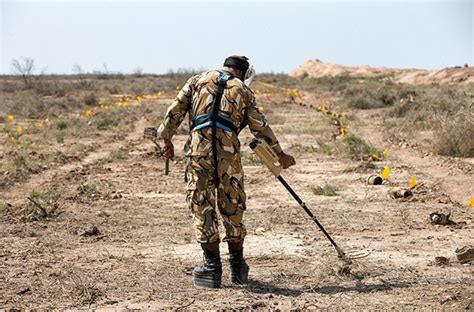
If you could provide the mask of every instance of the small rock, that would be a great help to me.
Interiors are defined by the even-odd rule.
[[[436,225],[452,225],[457,224],[451,220],[450,219],[451,213],[447,214],[445,214],[437,212],[434,212],[429,215],[431,224]]]
[[[110,214],[104,211],[101,211],[97,213],[97,216],[102,217],[109,217],[110,215]]]
[[[457,259],[458,259],[460,263],[465,264],[463,263],[468,263],[472,261],[474,261],[474,246],[472,245],[467,245],[460,248],[456,249],[455,254],[456,252]]]
[[[93,226],[88,230],[87,230],[80,234],[80,236],[96,236],[101,235],[101,233],[97,227],[98,226]]]
[[[434,264],[438,266],[445,266],[449,265],[449,259],[445,257],[441,256],[437,256],[436,258],[435,256],[435,260]]]
[[[32,290],[28,287],[24,287],[20,289],[17,293],[19,295],[21,295],[26,294],[26,293],[31,291]]]

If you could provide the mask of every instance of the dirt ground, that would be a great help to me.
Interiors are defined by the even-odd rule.
[[[368,257],[355,261],[345,273],[340,271],[342,264],[333,248],[276,179],[261,165],[252,160],[247,146],[251,137],[248,131],[241,133],[249,208],[244,218],[248,231],[245,251],[250,268],[250,284],[242,287],[231,285],[228,266],[224,266],[223,288],[216,290],[202,290],[192,287],[191,270],[203,258],[194,239],[191,216],[185,204],[184,166],[182,148],[187,135],[182,130],[175,140],[177,156],[168,175],[164,175],[164,161],[153,156],[153,143],[142,139],[143,128],[154,123],[145,114],[135,122],[134,129],[124,139],[100,138],[97,148],[84,158],[31,176],[28,180],[1,189],[2,197],[10,205],[0,219],[0,309],[9,310],[39,308],[43,309],[106,310],[157,309],[260,309],[268,310],[339,309],[427,309],[468,310],[474,307],[474,266],[460,264],[455,257],[455,249],[474,242],[473,209],[465,206],[474,189],[473,172],[460,169],[473,163],[470,159],[461,160],[431,155],[410,142],[398,142],[383,130],[379,110],[355,111],[351,131],[388,150],[390,157],[371,168],[336,153],[329,155],[313,152],[321,137],[332,140],[332,127],[319,112],[275,99],[267,103],[260,98],[284,149],[295,155],[298,164],[282,174],[307,203],[322,223],[344,249],[363,249],[371,252]],[[60,191],[57,217],[36,221],[24,220],[22,213],[29,203],[26,196],[33,189]],[[419,180],[413,197],[405,200],[392,199],[388,193],[391,189],[407,186],[410,174]],[[387,165],[393,170],[387,185],[367,186],[367,177],[380,171]],[[452,212],[453,225],[431,225],[429,219],[430,212]],[[337,196],[314,195],[310,188],[325,183],[337,186]],[[103,162],[102,158],[119,149],[127,150],[129,157]],[[439,264],[434,257],[447,257],[450,263]],[[97,185],[93,192],[84,191],[84,185]],[[228,258],[226,249],[222,248],[225,265]],[[166,105],[166,100],[155,105]]]

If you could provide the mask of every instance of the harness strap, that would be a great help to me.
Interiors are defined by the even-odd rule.
[[[227,81],[232,78],[230,75],[221,72],[219,77],[217,93],[214,99],[212,113],[210,117],[212,119],[209,121],[212,128],[212,149],[213,157],[214,175],[215,187],[217,191],[219,184],[218,165],[217,144],[217,139],[216,135],[217,129],[217,117],[219,114],[220,105],[225,88]]]
[[[223,130],[231,132],[235,134],[239,134],[239,128],[235,126],[232,119],[228,117],[219,114],[214,117],[212,114],[203,114],[195,117],[192,121],[191,131],[198,130],[207,127],[212,126],[212,123],[215,122],[217,127]]]

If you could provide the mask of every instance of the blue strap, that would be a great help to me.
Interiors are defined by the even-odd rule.
[[[201,120],[205,118],[207,118],[211,116],[213,114],[202,114],[200,115],[199,115],[193,118],[192,122],[195,124],[199,122]]]
[[[193,123],[198,124],[200,120],[210,117],[211,117],[212,114],[203,114],[196,116],[192,121]],[[219,118],[223,119],[231,123],[234,123],[233,119],[230,118],[226,116],[219,114],[218,117]]]
[[[221,72],[219,78],[219,82],[227,82],[231,77],[231,76],[225,73]]]
[[[234,121],[229,117],[217,114],[218,106],[216,106],[217,110],[212,113],[202,114],[197,116],[193,118],[192,123],[194,126],[192,129],[192,131],[214,126],[223,130],[231,132],[236,133],[238,128],[233,125]],[[231,76],[225,73],[220,72],[219,77],[219,84],[220,92],[218,89],[219,103],[222,96],[223,91],[223,87],[230,78],[231,80]],[[226,122],[228,126],[224,125]],[[221,120],[221,122],[218,121]]]
[[[212,126],[213,122],[214,121],[208,121],[206,122],[201,124],[194,127],[193,131],[196,130],[202,129],[203,128]],[[234,132],[233,130],[229,128],[218,122],[216,122],[216,127],[226,131],[233,132]]]

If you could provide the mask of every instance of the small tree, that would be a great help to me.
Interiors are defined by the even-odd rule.
[[[32,80],[33,72],[35,68],[35,63],[34,59],[26,57],[21,57],[21,59],[13,59],[11,63],[13,70],[14,74],[20,75],[25,83],[25,87],[27,88],[31,88],[32,86]]]
[[[75,64],[72,69],[73,73],[77,75],[79,79],[80,87],[85,90],[89,90],[93,88],[93,86],[92,82],[88,81],[87,78],[87,77],[83,70],[81,66],[77,64]]]

